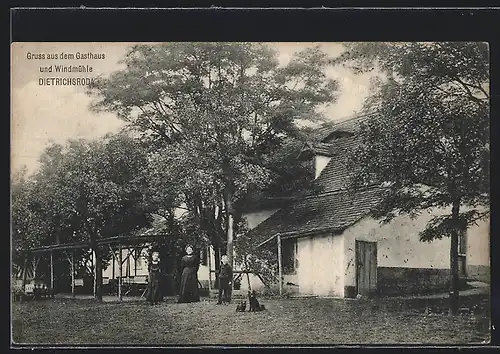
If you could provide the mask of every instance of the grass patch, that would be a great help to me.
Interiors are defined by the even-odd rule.
[[[310,298],[306,299],[262,299],[268,311],[253,313],[235,313],[236,304],[217,306],[214,299],[191,304],[176,304],[174,298],[155,306],[150,306],[144,301],[116,303],[98,303],[91,300],[60,299],[21,303],[13,303],[13,341],[20,344],[60,344],[73,345],[96,344],[192,345],[215,344],[423,344],[464,344],[479,343],[489,339],[489,312],[459,316],[436,315],[430,316],[421,311],[427,306],[446,306],[446,299],[435,299],[423,301],[386,299],[370,300],[354,300]],[[489,305],[485,295],[469,300],[471,304]]]

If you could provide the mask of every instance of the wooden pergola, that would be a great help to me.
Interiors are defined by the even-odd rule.
[[[168,237],[166,234],[152,234],[148,235],[133,236],[129,235],[112,237],[98,240],[97,247],[108,247],[112,254],[113,258],[113,278],[115,273],[115,261],[117,261],[119,270],[118,287],[118,294],[119,300],[122,300],[123,263],[135,252],[144,250],[150,242]],[[32,265],[33,267],[33,278],[35,277],[38,264],[40,259],[38,255],[49,252],[50,254],[50,289],[52,294],[54,289],[54,268],[53,255],[55,251],[62,251],[65,255],[71,267],[71,283],[72,295],[75,296],[75,269],[74,254],[76,249],[92,249],[90,242],[81,242],[77,243],[72,243],[43,246],[24,250],[25,258],[23,269],[23,273],[22,286],[25,290],[27,270],[27,255],[33,255]],[[123,259],[123,251],[124,246],[128,251],[127,256]],[[96,289],[95,283],[96,279],[94,272],[94,297]],[[95,272],[95,260],[92,255],[92,262]],[[118,256],[116,253],[118,250]]]

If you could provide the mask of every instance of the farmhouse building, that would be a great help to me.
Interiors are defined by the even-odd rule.
[[[316,192],[283,203],[262,205],[246,212],[244,216],[256,245],[262,247],[280,248],[283,274],[282,284],[286,292],[293,294],[344,297],[352,297],[358,295],[416,293],[448,288],[450,261],[450,239],[446,237],[429,243],[420,241],[419,234],[433,216],[450,211],[436,210],[423,213],[415,219],[399,216],[387,224],[382,224],[369,216],[370,211],[383,199],[384,187],[371,187],[351,195],[346,189],[349,173],[346,164],[348,154],[357,144],[360,124],[367,116],[357,116],[335,124],[326,124],[319,131],[316,141],[304,145],[299,158],[311,161],[314,166]],[[462,279],[477,279],[489,283],[489,220],[484,220],[460,234],[460,270]],[[214,284],[216,264],[215,250],[210,247],[202,252],[198,277],[203,287],[209,287],[208,283]],[[144,257],[128,257],[125,270],[131,277],[148,275]],[[258,276],[251,274],[249,278],[252,289],[263,288],[263,284]],[[119,269],[111,266],[104,272],[107,278],[114,277],[110,268]],[[247,279],[243,278],[241,284],[243,292],[247,289]]]
[[[419,234],[433,216],[447,211],[437,210],[422,213],[418,218],[397,217],[387,225],[369,217],[369,212],[382,200],[384,188],[376,187],[368,188],[351,195],[345,189],[349,174],[345,164],[348,153],[356,144],[360,123],[367,117],[359,116],[323,128],[317,142],[305,145],[300,158],[315,160],[315,184],[320,188],[320,192],[299,199],[276,211],[268,211],[269,217],[252,229],[252,236],[260,240],[260,247],[270,243],[275,247],[280,237],[284,284],[287,291],[307,295],[350,297],[358,295],[414,293],[447,288],[450,263],[450,239],[446,237],[429,243],[419,241]],[[462,278],[474,278],[489,282],[489,220],[483,220],[463,233],[460,238],[460,270]]]

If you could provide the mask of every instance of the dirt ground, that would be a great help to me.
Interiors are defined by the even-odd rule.
[[[354,300],[315,298],[291,299],[262,299],[267,311],[252,313],[235,313],[236,304],[217,306],[214,300],[205,299],[198,303],[188,304],[176,304],[174,298],[155,306],[150,306],[144,301],[129,301],[121,303],[97,303],[92,300],[62,299],[53,299],[12,304],[13,342],[19,344],[117,344],[167,345],[268,344],[322,344],[326,345],[341,344],[462,344],[483,343],[489,341],[489,312],[488,297],[482,296],[462,300],[462,306],[472,307],[476,305],[475,313],[452,316],[432,312],[446,306],[446,299],[425,300],[413,299]]]

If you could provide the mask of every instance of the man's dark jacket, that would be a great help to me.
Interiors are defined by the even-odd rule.
[[[220,269],[219,272],[219,279],[227,281],[231,281],[233,276],[233,272],[232,267],[228,264],[222,264]]]

